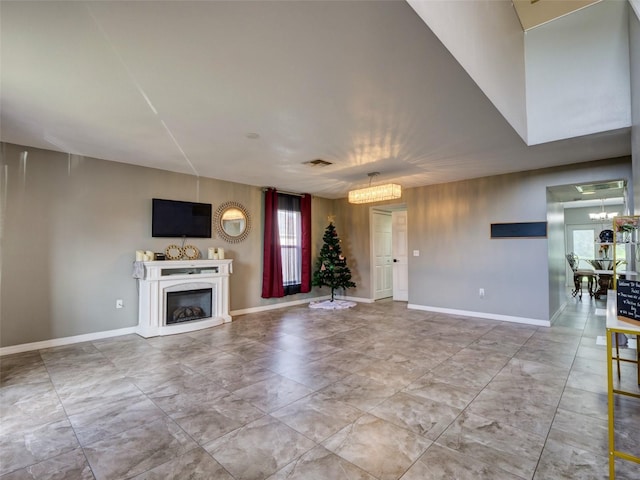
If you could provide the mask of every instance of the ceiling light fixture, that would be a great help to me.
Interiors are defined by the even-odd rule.
[[[607,220],[611,220],[616,216],[618,216],[618,212],[613,212],[609,213],[603,212],[599,212],[597,213],[589,213],[589,215],[590,219],[596,221]]]
[[[400,185],[391,183],[373,186],[371,186],[371,182],[374,177],[379,175],[379,172],[372,172],[367,174],[369,177],[369,187],[349,191],[348,196],[349,203],[358,204],[377,202],[387,200],[391,200],[400,198],[402,194],[402,190]]]
[[[323,167],[327,166],[332,165],[332,163],[322,159],[314,159],[314,160],[303,162],[303,164],[312,166],[313,167]]]
[[[624,180],[617,180],[613,181],[605,182],[589,184],[575,185],[576,190],[580,193],[585,195],[592,194],[605,190],[620,189],[624,188]]]
[[[602,199],[601,211],[599,212],[593,212],[588,214],[590,219],[594,221],[598,221],[611,220],[616,216],[618,216],[618,212],[608,212],[610,213],[605,212],[604,207],[604,199]]]

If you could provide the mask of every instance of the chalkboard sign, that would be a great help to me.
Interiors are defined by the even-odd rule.
[[[619,279],[617,282],[617,306],[618,316],[637,321],[640,321],[640,282],[638,281]]]
[[[491,238],[520,238],[543,237],[547,237],[547,222],[524,222],[520,223],[497,223],[491,224]]]

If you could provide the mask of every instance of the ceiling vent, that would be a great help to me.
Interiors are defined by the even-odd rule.
[[[575,188],[582,194],[594,194],[606,190],[613,190],[622,189],[624,186],[624,180],[618,180],[614,181],[606,182],[590,184],[576,185]]]
[[[332,162],[330,162],[320,159],[315,159],[313,160],[309,161],[302,163],[313,167],[324,167],[330,165],[332,165]]]

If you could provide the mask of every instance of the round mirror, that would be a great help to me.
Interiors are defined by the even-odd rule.
[[[223,214],[221,218],[221,225],[226,234],[231,236],[236,237],[240,235],[244,232],[246,225],[246,220],[245,216],[239,209],[235,208],[228,208]]]
[[[217,209],[214,220],[216,231],[221,238],[231,243],[236,243],[245,239],[248,234],[250,226],[249,215],[245,208],[240,204],[236,202],[225,202]]]

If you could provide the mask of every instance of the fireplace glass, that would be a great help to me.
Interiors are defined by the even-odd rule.
[[[166,293],[166,325],[186,322],[211,317],[212,315],[212,288],[206,288],[204,289],[186,290]]]

